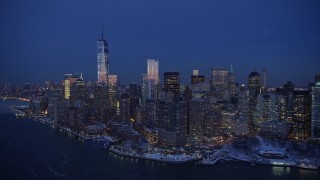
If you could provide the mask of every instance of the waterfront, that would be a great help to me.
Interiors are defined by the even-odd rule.
[[[247,163],[235,162],[220,162],[213,166],[203,166],[192,163],[176,165],[140,159],[122,157],[109,152],[102,148],[98,142],[88,141],[81,141],[68,134],[50,126],[43,124],[28,118],[17,118],[6,110],[2,108],[0,112],[0,153],[1,179],[119,179],[203,179],[233,179],[240,178],[278,179],[319,179],[320,175],[319,170],[307,170],[295,168],[270,166],[257,165],[253,167]]]

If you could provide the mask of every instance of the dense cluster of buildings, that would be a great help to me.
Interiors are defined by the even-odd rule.
[[[199,70],[193,70],[190,80],[191,84],[187,86],[181,84],[179,72],[165,72],[160,79],[159,72],[159,61],[155,59],[147,59],[147,73],[142,75],[142,84],[118,85],[117,75],[109,74],[109,51],[107,41],[102,38],[97,43],[97,82],[85,82],[82,74],[66,74],[61,84],[48,83],[43,87],[28,84],[24,87],[13,89],[9,86],[0,87],[2,95],[8,95],[12,93],[19,97],[31,97],[30,106],[30,111],[35,114],[45,114],[58,124],[71,128],[77,131],[93,134],[108,132],[115,132],[114,127],[124,127],[128,126],[139,132],[129,136],[143,136],[149,143],[164,146],[200,146],[215,145],[235,137],[258,134],[266,137],[280,139],[291,139],[303,141],[320,141],[320,75],[315,76],[315,82],[310,84],[308,88],[296,88],[293,83],[289,81],[279,88],[268,88],[266,82],[266,70],[260,73],[255,70],[249,74],[247,84],[238,84],[232,66],[228,69],[224,67],[215,67],[211,69],[211,74],[209,78],[199,74]]]

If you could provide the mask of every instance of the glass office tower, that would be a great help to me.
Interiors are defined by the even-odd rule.
[[[104,84],[108,85],[109,66],[109,53],[108,44],[106,40],[104,39],[103,34],[103,28],[102,30],[102,37],[101,39],[97,41],[97,75],[98,83],[100,84]]]

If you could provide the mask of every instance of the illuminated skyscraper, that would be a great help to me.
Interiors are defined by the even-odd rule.
[[[255,128],[253,120],[253,113],[255,110],[257,103],[257,97],[260,92],[261,86],[261,78],[260,74],[255,71],[257,70],[254,70],[248,77],[248,82],[249,100],[249,123],[248,121],[249,129],[250,133],[254,133],[256,129]]]
[[[70,97],[71,84],[69,78],[65,78],[67,77],[65,75],[64,84],[64,99],[69,99]]]
[[[225,68],[212,68],[211,74],[212,76],[212,83],[214,86],[227,87],[228,85],[228,70]]]
[[[244,84],[242,84],[239,90],[240,90],[238,95],[239,97],[238,107],[239,113],[239,117],[237,123],[238,123],[237,132],[236,134],[247,134],[249,131],[248,127],[249,115],[250,108],[249,107],[249,93],[247,89]]]
[[[293,120],[293,99],[294,85],[290,80],[283,85],[283,92],[285,101],[285,105],[284,109],[285,113],[284,115],[286,116],[283,118],[287,120],[285,121],[292,122]]]
[[[75,80],[72,87],[71,86],[70,100],[73,106],[77,108],[84,105],[86,100],[86,98],[87,96],[85,83],[82,78],[80,78]]]
[[[320,141],[320,75],[317,75],[315,78],[315,85],[316,86],[312,87],[312,107],[311,111],[312,116],[311,127],[311,136],[313,140],[317,140]]]
[[[301,140],[309,140],[311,132],[311,99],[310,94],[308,90],[295,90],[293,93],[293,121],[292,119],[293,126],[290,131],[290,136],[292,139]]]
[[[100,84],[104,84],[108,85],[109,65],[109,53],[108,44],[106,40],[104,40],[103,35],[103,27],[102,29],[102,37],[101,39],[97,41],[97,69],[98,83]]]
[[[233,67],[231,64],[229,71],[228,70],[229,83],[228,81],[230,90],[230,94],[233,98],[236,94],[236,78],[234,72]]]
[[[254,70],[248,77],[248,86],[249,94],[252,96],[256,96],[260,93],[260,89],[262,86],[262,82],[260,74],[258,73]]]
[[[60,97],[60,90],[58,89],[51,89],[49,90],[48,101],[48,113],[52,120],[56,122],[59,120],[59,113]]]
[[[265,94],[258,94],[257,99],[257,104],[254,111],[252,115],[253,117],[254,124],[258,131],[260,130],[260,125],[268,121],[275,121],[279,120],[279,108],[278,104],[279,104],[277,95],[273,93],[267,93]]]
[[[228,101],[230,100],[230,96],[229,79],[229,73],[227,69],[225,68],[212,68],[211,73],[211,83],[213,86],[216,96],[219,100]]]
[[[108,77],[108,81],[110,86],[117,86],[117,78],[118,80],[117,75],[109,75]]]
[[[193,75],[191,77],[191,84],[193,85],[199,83],[204,83],[205,79],[203,75],[199,75],[199,71],[197,70],[193,70]]]
[[[109,90],[109,97],[110,99],[109,98],[110,107],[116,107],[116,103],[117,87],[117,75],[110,75],[108,76]]]
[[[159,69],[159,64],[158,60],[154,59],[147,59],[147,74],[145,75],[143,75],[143,82],[142,91],[143,95],[142,100],[143,105],[147,99],[157,99],[157,94],[159,82],[159,77],[158,73]]]
[[[179,97],[180,80],[180,76],[179,72],[165,72],[164,75],[164,91],[167,92],[172,92],[175,96]]]
[[[73,85],[76,80],[80,78],[78,75],[74,74],[65,74],[64,77],[64,99],[70,99],[71,90],[71,86]]]
[[[200,142],[202,140],[204,133],[204,122],[206,121],[205,116],[208,109],[208,103],[203,100],[205,99],[200,99],[193,98],[189,103],[189,137],[191,142],[194,143]]]
[[[141,100],[142,106],[145,106],[146,99],[148,99],[148,87],[147,74],[142,74],[142,80],[141,95]]]
[[[159,64],[158,60],[154,59],[147,59],[147,70],[148,80],[152,80],[153,84],[159,84],[159,77],[158,73],[159,69]]]
[[[182,101],[178,102],[173,100],[172,98],[169,98],[164,101],[159,102],[157,109],[157,113],[159,118],[158,120],[159,134],[159,143],[164,145],[183,146],[186,144],[187,140],[187,107],[187,103],[186,101]],[[172,96],[172,93],[168,93],[171,94]]]

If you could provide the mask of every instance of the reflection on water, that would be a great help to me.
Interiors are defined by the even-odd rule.
[[[302,177],[304,176],[317,175],[319,174],[318,170],[305,169],[301,169],[300,167],[299,172],[299,176],[303,176]]]
[[[290,174],[291,170],[290,167],[283,167],[277,166],[273,166],[272,169],[272,174],[276,176],[281,176],[285,175]]]
[[[291,173],[291,168],[289,167],[283,167],[277,166],[273,166],[272,169],[272,174],[276,176],[282,176],[287,175]],[[320,173],[316,170],[304,169],[299,168],[299,170],[297,167],[298,171],[299,177],[312,177],[320,175],[318,174]]]

